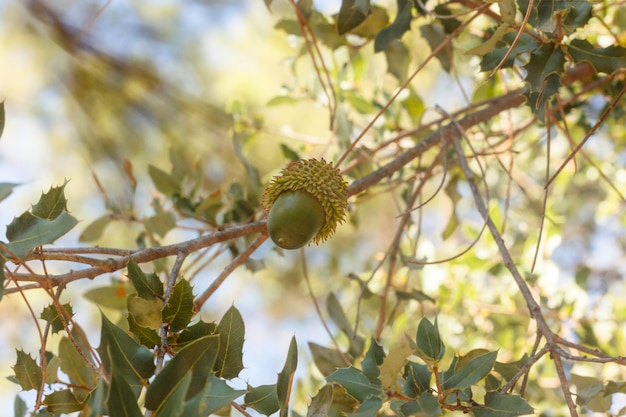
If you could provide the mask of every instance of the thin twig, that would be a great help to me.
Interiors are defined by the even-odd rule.
[[[160,247],[149,248],[132,251],[125,250],[125,256],[108,259],[105,265],[87,268],[62,274],[49,276],[51,286],[65,285],[74,281],[86,278],[91,279],[106,273],[114,272],[125,268],[130,257],[138,264],[152,261],[170,256],[175,256],[180,252],[190,253],[215,244],[245,236],[254,233],[266,233],[266,224],[264,220],[243,225],[238,225],[190,240]],[[37,274],[32,273],[12,273],[13,280],[42,282],[46,277],[43,275]],[[18,291],[12,288],[5,290],[5,295]],[[46,252],[42,252],[44,258]]]
[[[176,260],[171,270],[167,281],[163,299],[163,305],[166,305],[169,301],[174,287],[179,276],[183,263],[187,256],[187,252],[180,252],[177,256]],[[169,327],[168,323],[162,323],[159,332],[161,340],[161,344],[157,350],[155,374],[158,374],[161,370],[163,366],[166,354],[168,350],[168,343]]]
[[[524,395],[526,390],[530,375],[530,368],[528,368],[528,370],[524,373],[522,382],[520,388],[520,395]],[[531,357],[535,355],[542,339],[542,338],[541,334],[537,333],[535,333],[535,340],[533,344],[533,347],[531,351]],[[546,345],[546,349],[549,349],[549,346]]]
[[[232,400],[231,405],[234,408],[245,417],[252,417],[252,415],[247,412],[245,407],[239,404]]]
[[[385,165],[369,174],[355,181],[348,186],[347,192],[349,196],[358,194],[366,190],[379,182],[383,179],[389,177],[397,171],[417,157],[438,144],[443,140],[447,142],[454,137],[459,137],[459,129],[455,125],[461,126],[461,132],[485,121],[489,120],[498,114],[508,109],[519,106],[525,102],[525,98],[522,94],[522,90],[516,90],[503,95],[494,100],[489,100],[483,109],[467,115],[453,124],[446,125],[434,132],[400,155]]]
[[[407,86],[411,83],[414,78],[428,63],[434,57],[447,46],[461,32],[476,18],[481,15],[481,13],[477,13],[465,21],[451,33],[445,37],[443,41],[422,61],[416,70],[398,87],[396,91],[387,102],[369,122],[362,131],[348,147],[343,153],[336,163],[336,166],[339,166],[347,156],[351,153],[354,148],[376,122],[388,109]],[[476,8],[476,10],[487,9],[489,8],[489,4],[485,4]]]
[[[569,382],[566,375],[561,358],[561,355],[553,352],[552,359],[555,364],[556,371],[560,381],[560,385],[570,413],[571,417],[578,417],[578,414],[576,406],[572,397],[572,394],[569,387]]]
[[[333,86],[331,78],[323,56],[318,44],[316,36],[299,6],[294,0],[290,0],[296,14],[301,33],[305,42],[305,46],[310,56],[321,87],[328,100],[328,104],[330,116],[329,130],[334,130],[334,125],[336,117],[337,100],[335,90]],[[319,70],[321,65],[322,71]]]
[[[530,272],[534,273],[537,260],[538,259],[542,240],[548,200],[549,188],[545,186],[544,191],[543,202],[536,246],[533,258],[531,265]],[[552,143],[551,138],[551,127],[550,123],[551,117],[546,117],[546,132],[547,136],[546,151],[546,162],[545,173],[546,181],[548,181],[550,174],[551,150]]]
[[[530,357],[529,359],[518,371],[500,390],[500,393],[505,394],[510,391],[521,377],[527,375],[531,367],[542,357],[549,352],[549,346],[545,345],[542,349]]]
[[[604,122],[606,118],[609,114],[617,105],[621,98],[626,92],[626,86],[624,86],[614,99],[598,118],[598,119],[585,135],[578,145],[575,147],[565,159],[556,171],[546,183],[545,188],[547,188],[561,172],[569,162],[578,152],[584,145],[587,141],[597,130]]]
[[[98,18],[110,4],[111,4],[112,0],[108,0],[97,12],[81,30],[78,34],[77,34],[69,41],[70,45],[72,45],[76,43],[93,25]]]
[[[198,297],[196,299],[194,303],[194,309],[196,312],[200,310],[204,304],[210,297],[221,285],[225,280],[239,265],[243,264],[262,243],[266,240],[268,236],[266,232],[264,232],[253,241],[244,252],[241,253],[236,257],[224,269],[205,291]]]
[[[554,345],[555,336],[549,327],[544,317],[540,306],[535,299],[528,285],[517,268],[509,251],[502,237],[493,221],[485,204],[480,194],[473,174],[466,159],[458,137],[462,137],[464,134],[461,124],[451,123],[458,131],[459,136],[452,136],[451,141],[459,160],[460,165],[473,196],[478,211],[486,222],[492,236],[499,250],[500,254],[505,266],[511,274],[527,304],[529,311],[531,317],[535,319],[538,327],[538,331],[544,336],[549,344]]]
[[[330,339],[343,360],[346,366],[350,366],[351,362],[341,350],[339,344],[330,329],[323,315],[320,307],[316,297],[313,291],[306,264],[306,258],[304,255],[304,249],[301,249],[300,254],[301,254],[301,258],[303,274],[309,295],[312,301],[317,314],[320,321]],[[356,328],[354,333],[356,335]]]

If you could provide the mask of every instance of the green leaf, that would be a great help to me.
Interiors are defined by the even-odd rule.
[[[45,396],[43,403],[47,406],[47,411],[50,413],[70,413],[82,410],[84,407],[82,403],[76,398],[71,390],[67,389],[57,391]]]
[[[144,220],[144,224],[146,229],[149,233],[155,233],[162,238],[171,230],[176,227],[176,218],[174,214],[170,212],[160,212]]]
[[[359,25],[365,20],[369,13],[369,0],[342,0],[341,6],[337,18],[337,27],[339,35],[343,35]]]
[[[242,146],[249,138],[248,133],[244,134],[238,131],[235,131],[232,137],[235,154],[244,166],[246,170],[246,183],[247,198],[246,203],[251,203],[256,207],[259,202],[259,198],[261,191],[261,179],[258,170],[249,160],[244,153]]]
[[[440,405],[438,399],[430,393],[424,393],[414,400],[415,401],[408,402],[401,407],[401,411],[408,416],[421,416],[426,417],[437,416],[441,415]]]
[[[291,340],[286,360],[282,371],[278,374],[278,378],[276,386],[277,399],[280,410],[280,417],[288,417],[288,407],[293,380],[297,365],[298,356],[296,340],[294,335]]]
[[[131,257],[129,259],[127,266],[128,276],[137,291],[137,295],[145,299],[150,300],[163,297],[164,291],[163,284],[155,274],[145,274]]]
[[[464,355],[457,358],[453,371],[454,372],[458,372],[476,357],[484,355],[490,352],[489,350],[482,348],[478,348],[470,351]]]
[[[190,399],[203,390],[215,362],[219,347],[219,338],[216,334],[199,339],[187,345],[182,349],[166,364],[161,372],[157,375],[148,388],[145,401],[146,407],[150,410],[159,410],[176,394],[179,385],[183,384],[188,373],[192,376],[185,398]]]
[[[16,395],[14,403],[14,417],[25,417],[28,410],[28,408],[26,402],[20,397]]]
[[[383,361],[382,365],[380,367],[380,382],[383,388],[395,387],[398,382],[398,375],[405,366],[408,357],[414,353],[412,348],[406,343],[401,343],[401,344],[390,349]]]
[[[390,42],[384,50],[384,52],[387,64],[387,72],[394,76],[401,82],[405,81],[407,77],[409,65],[411,61],[411,58],[407,46],[400,40],[397,39]],[[373,105],[371,105],[372,111],[373,113]]]
[[[12,368],[15,374],[15,378],[23,390],[29,390],[34,389],[38,390],[41,388],[42,376],[42,370],[35,360],[29,355],[22,350],[17,350],[17,359],[16,363]]]
[[[289,95],[279,95],[273,97],[269,100],[267,101],[266,106],[270,107],[274,106],[289,105],[294,105],[301,102],[302,100],[301,98],[297,98]]]
[[[331,319],[343,333],[347,335],[350,341],[350,346],[349,353],[353,356],[360,356],[364,347],[365,340],[361,336],[354,334],[354,330],[347,317],[341,305],[332,291],[327,298],[327,308]]]
[[[154,358],[152,352],[139,344],[123,330],[115,325],[102,313],[102,324],[100,340],[100,345],[97,349],[102,359],[103,366],[107,371],[111,372],[112,367],[115,366],[115,371],[121,375],[127,382],[130,386],[138,388],[147,385],[147,379],[153,375],[155,370]]]
[[[86,404],[85,409],[81,415],[81,417],[100,417],[107,414],[106,403],[108,395],[108,387],[101,378],[97,386],[91,393],[89,399]]]
[[[152,165],[148,165],[148,172],[151,179],[158,191],[165,195],[170,196],[181,193],[181,186],[179,182],[173,176],[162,170]]]
[[[505,363],[496,362],[494,366],[494,370],[504,377],[506,381],[511,380],[524,365],[528,362],[529,358],[526,353],[518,360],[513,362]]]
[[[348,320],[348,318],[344,312],[342,307],[334,293],[331,292],[326,300],[329,315],[331,319],[337,326],[343,332],[349,337],[353,335],[352,326]]]
[[[620,46],[614,45],[603,48],[595,48],[586,40],[575,39],[566,47],[567,54],[573,58],[574,62],[589,61],[598,72],[609,73],[626,67],[626,48]]]
[[[52,352],[46,351],[46,363],[45,384],[53,384],[57,382],[58,374],[58,370],[60,366],[60,361],[59,357],[54,355]]]
[[[276,384],[272,384],[270,385],[264,385],[257,387],[248,387],[247,393],[244,397],[244,402],[247,407],[251,407],[258,412],[267,416],[273,414],[280,409],[277,396]]]
[[[125,376],[126,372],[119,372],[118,368],[114,365],[113,365],[110,372],[111,380],[107,402],[108,414],[112,416],[127,417],[142,417],[142,414],[137,404],[137,399],[136,399],[130,384]],[[112,355],[112,352],[108,352],[107,356]]]
[[[0,183],[0,201],[1,201],[8,197],[12,192],[14,188],[21,184],[13,183]]]
[[[398,13],[392,24],[383,29],[377,34],[374,45],[375,51],[376,52],[384,51],[393,40],[400,39],[405,32],[410,29],[410,26],[412,18],[412,1],[406,0],[397,0],[397,7]]]
[[[361,370],[351,366],[351,367],[339,369],[326,378],[327,382],[332,383],[336,383],[340,385],[353,397],[362,403],[371,397],[378,397],[382,395],[383,391],[380,385],[372,384]]]
[[[525,94],[527,98],[527,103],[540,121],[545,121],[545,106],[546,102],[551,101],[558,91],[561,85],[560,80],[560,76],[553,74],[547,77],[544,81],[543,89],[540,91],[530,92],[526,88]]]
[[[331,374],[338,369],[347,365],[344,355],[339,350],[328,348],[309,341],[308,345],[312,355],[313,361],[322,375],[327,376]]]
[[[383,402],[382,398],[375,397],[373,398],[369,398],[359,406],[357,412],[353,413],[346,413],[346,417],[369,417],[376,416],[380,410]]]
[[[374,39],[377,34],[389,24],[389,17],[386,8],[378,5],[370,5],[369,12],[365,20],[358,26],[352,29],[351,32],[353,34],[369,40]],[[355,60],[352,61],[353,69],[356,69]]]
[[[318,391],[317,395],[312,398],[311,403],[308,408],[307,415],[306,417],[326,417],[329,415],[328,412],[332,403],[333,397],[333,389],[332,385],[326,384]]]
[[[218,191],[212,193],[207,197],[202,199],[199,203],[194,210],[195,215],[212,225],[217,226],[217,216],[222,208],[223,206],[221,193],[218,189]]]
[[[362,114],[369,114],[375,112],[376,106],[372,102],[355,93],[354,91],[347,90],[342,93],[342,99],[346,101],[350,106],[354,110]]]
[[[103,215],[88,225],[79,236],[79,241],[85,243],[93,242],[100,238],[103,233],[105,228],[111,223],[112,219],[111,215]]]
[[[608,382],[605,389],[604,390],[604,394],[607,396],[617,393],[619,393],[626,394],[626,382],[622,382],[608,381]]]
[[[168,398],[161,404],[159,408],[155,410],[154,415],[160,416],[175,417],[185,416],[184,412],[185,400],[188,389],[191,383],[192,377],[192,373],[186,373],[180,380],[180,381],[172,390],[168,395]]]
[[[244,322],[240,313],[234,306],[231,306],[221,319],[217,327],[217,332],[220,338],[220,349],[215,363],[214,370],[216,376],[226,379],[231,379],[237,377],[243,368],[242,355],[243,357],[243,346],[245,335],[245,327]]]
[[[557,48],[554,42],[547,42],[531,53],[529,62],[524,67],[527,72],[526,79],[531,88],[531,92],[538,92],[543,91],[546,83],[546,79],[551,75],[555,75],[559,76],[564,72],[565,56],[561,48]]]
[[[528,23],[535,28],[545,32],[553,32],[556,28],[556,16],[557,12],[568,9],[577,2],[554,0],[534,0],[532,3],[532,8]],[[518,5],[522,15],[526,15],[530,2],[529,0],[517,0]]]
[[[232,401],[241,396],[247,391],[243,390],[236,390],[227,385],[226,382],[218,378],[214,375],[210,375],[208,380],[203,390],[193,398],[185,403],[185,408],[182,415],[186,417],[205,416],[209,415],[229,405]]]
[[[139,297],[136,295],[130,295],[127,299],[127,305],[129,316],[129,322],[132,317],[133,322],[139,326],[142,327],[154,330],[159,330],[162,324],[161,320],[161,316],[163,305],[163,301],[157,298],[151,299],[147,299]]]
[[[86,362],[83,356],[91,360],[91,355],[84,345],[80,347],[83,355],[82,356],[68,337],[64,337],[59,341],[58,356],[61,362],[60,365],[62,371],[69,377],[72,384],[77,387],[84,387],[82,390],[77,388],[74,394],[81,403],[89,397],[89,392],[84,389],[90,389],[96,386],[98,376],[91,366]],[[79,342],[80,338],[75,338],[77,344],[83,341]]]
[[[446,227],[442,233],[442,239],[446,240],[453,234],[457,227],[460,223],[458,217],[456,213],[456,208],[461,197],[460,193],[458,191],[458,186],[460,177],[458,174],[454,174],[450,179],[445,187],[445,193],[451,201],[453,209],[451,216]]]
[[[379,378],[380,374],[380,368],[382,365],[385,358],[385,354],[382,346],[378,344],[374,338],[372,337],[370,341],[370,346],[361,364],[362,372],[372,384],[381,386],[381,382]]]
[[[444,390],[461,390],[467,388],[481,380],[490,372],[494,365],[497,355],[497,351],[493,351],[485,354],[480,355],[472,359],[464,366],[457,371],[456,369],[452,376],[443,381],[443,386]]]
[[[412,397],[416,397],[421,394],[428,391],[431,385],[432,373],[426,365],[413,362],[410,362],[405,365],[404,372],[405,383],[404,384],[404,390],[406,394]]]
[[[399,300],[414,300],[420,302],[425,301],[429,301],[435,304],[436,300],[429,296],[422,291],[413,289],[415,290],[410,291],[410,292],[398,290],[395,290],[396,296]],[[412,264],[407,264],[410,265]]]
[[[67,201],[64,195],[64,189],[67,184],[67,180],[62,186],[55,187],[51,187],[49,191],[42,194],[39,201],[32,207],[31,212],[35,217],[48,220],[53,220],[63,213],[67,211],[67,206],[66,208]]]
[[[153,348],[161,343],[161,338],[157,332],[157,331],[151,328],[140,326],[135,320],[131,314],[127,318],[129,326],[129,331],[138,339],[141,344],[149,349]]]
[[[211,374],[207,385],[208,389],[205,398],[207,399],[207,403],[206,407],[203,411],[206,413],[211,413],[220,409],[227,405],[234,400],[245,394],[246,390],[232,388],[224,381]]]
[[[562,26],[567,34],[571,34],[586,25],[592,16],[592,11],[593,7],[592,3],[586,1],[584,2],[573,2],[567,13],[561,21]]]
[[[201,320],[196,323],[190,326],[189,326],[180,333],[177,340],[178,345],[180,346],[194,341],[205,336],[216,334],[217,330],[217,326],[214,322],[208,323]]]
[[[56,333],[64,329],[63,321],[61,319],[56,308],[53,304],[51,304],[44,308],[40,316],[41,319],[47,321],[51,326],[52,333]],[[62,306],[67,313],[68,313],[69,317],[73,317],[74,313],[72,307],[68,302]],[[68,317],[64,316],[65,323],[67,323],[67,318]]]
[[[450,9],[446,4],[439,4],[435,6],[434,11],[438,16],[442,16],[437,19],[439,24],[441,24],[446,34],[452,34],[456,29],[460,27],[462,23],[458,19],[454,18],[455,12]],[[504,20],[504,16],[505,12],[502,6],[502,1],[499,1],[500,13]],[[513,3],[513,18],[515,14],[515,6]],[[509,0],[512,2],[515,0]]]
[[[100,306],[117,310],[126,310],[127,306],[127,296],[132,293],[134,293],[134,290],[127,281],[122,281],[118,280],[107,286],[94,288],[83,293],[83,297],[95,303]]]
[[[49,220],[37,217],[29,212],[24,212],[20,217],[16,218],[7,227],[6,235],[10,242],[7,247],[10,251],[21,259],[24,259],[30,252],[34,248],[51,243],[71,230],[78,223],[75,218],[64,211],[53,220]]]
[[[481,62],[481,71],[490,71],[494,69],[509,52],[510,46],[514,41],[517,33],[508,33],[504,35],[502,42],[506,44],[506,46],[496,48],[484,55]],[[502,68],[509,68],[513,66],[517,57],[521,54],[531,52],[538,48],[540,44],[536,38],[524,32],[519,39],[513,50],[509,55],[506,61],[503,63]]]
[[[533,408],[521,397],[514,395],[506,395],[495,392],[487,392],[485,399],[485,404],[472,407],[472,412],[475,417],[513,417],[535,413],[534,412]]]
[[[440,337],[436,318],[434,324],[425,318],[422,318],[418,326],[416,337],[416,345],[419,350],[417,353],[422,359],[428,362],[436,361],[440,360],[445,352],[445,347]]]
[[[445,40],[446,35],[443,26],[437,23],[420,26],[420,32],[422,36],[427,42],[433,51],[441,45]],[[452,59],[450,51],[448,48],[442,48],[436,55],[436,57],[439,61],[443,70],[449,73],[452,65],[451,59]]]
[[[175,286],[169,299],[162,312],[162,321],[169,324],[169,330],[173,332],[177,332],[184,329],[188,325],[194,313],[193,310],[193,297],[192,288],[188,281],[184,279],[180,279]]]
[[[598,378],[583,376],[576,374],[571,374],[571,383],[576,386],[576,404],[582,406],[587,405],[600,393],[604,390],[604,382]]]
[[[286,144],[282,143],[280,145],[281,151],[284,157],[291,161],[297,161],[301,159],[300,155],[294,150]]]

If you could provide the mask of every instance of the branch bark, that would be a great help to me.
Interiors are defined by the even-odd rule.
[[[389,177],[401,168],[430,149],[443,142],[448,143],[454,138],[460,138],[463,131],[489,120],[504,111],[521,105],[525,102],[525,98],[522,94],[522,90],[516,90],[505,94],[495,99],[483,102],[478,108],[483,108],[467,115],[456,122],[445,125],[387,164],[350,184],[347,191],[349,196],[355,195],[360,193],[384,179]]]
[[[103,274],[117,271],[123,269],[131,258],[139,264],[181,254],[188,254],[207,247],[254,233],[266,233],[265,220],[242,225],[237,225],[190,240],[166,246],[130,251],[111,248],[66,248],[48,249],[32,254],[29,259],[70,261],[91,265],[91,267],[61,274],[45,276],[41,274],[25,273],[7,273],[13,280],[31,282],[41,282],[46,278],[51,286],[63,286],[80,279],[92,279]],[[460,137],[459,128],[467,129],[486,121],[506,110],[522,105],[525,100],[521,90],[516,90],[471,107],[480,109],[466,115],[457,122],[445,125],[387,164],[349,185],[347,190],[348,196],[356,195],[375,185],[438,144]],[[84,255],[84,254],[99,255],[97,254],[110,255],[106,260]],[[5,294],[17,292],[17,288],[7,288]]]

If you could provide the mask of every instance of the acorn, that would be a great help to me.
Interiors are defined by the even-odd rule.
[[[276,245],[284,249],[298,249],[312,242],[319,244],[333,235],[338,224],[344,222],[347,208],[347,184],[336,167],[322,159],[307,159],[293,162],[281,170],[280,175],[274,177],[264,192],[263,201],[264,210],[268,217],[267,222],[268,233]]]

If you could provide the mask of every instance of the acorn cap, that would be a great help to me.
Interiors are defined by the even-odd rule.
[[[339,169],[333,167],[332,163],[328,163],[322,158],[321,160],[313,159],[294,161],[281,170],[281,174],[272,178],[264,193],[263,200],[264,211],[267,215],[278,196],[285,191],[305,191],[314,197],[321,204],[325,214],[325,222],[312,240],[316,244],[323,242],[334,234],[338,223],[344,223],[347,209],[347,185],[340,173]]]

